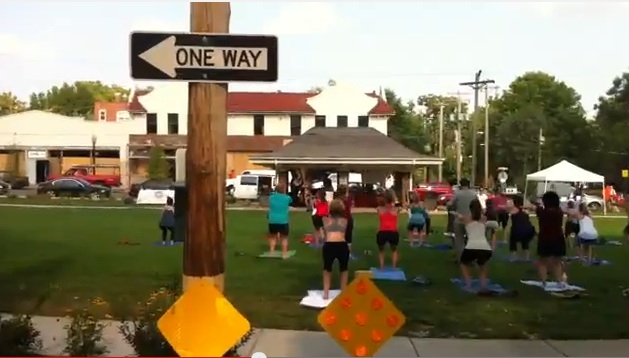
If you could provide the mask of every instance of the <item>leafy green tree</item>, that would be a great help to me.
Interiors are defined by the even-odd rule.
[[[567,159],[578,165],[591,166],[587,152],[592,150],[597,146],[591,125],[586,121],[579,94],[565,83],[544,72],[528,72],[515,79],[501,97],[491,103],[490,126],[490,166],[492,172],[498,166],[506,166],[510,168],[510,174],[520,178],[537,169],[537,164],[539,145],[539,131],[542,130],[545,139],[542,147],[542,166],[545,167],[553,164],[562,159]],[[481,115],[477,113],[475,120]]]
[[[155,146],[151,148],[149,153],[148,174],[149,179],[161,180],[168,178],[169,166],[167,161],[165,157],[164,150],[159,146]]]
[[[24,102],[20,101],[12,92],[2,92],[0,95],[0,116],[17,113],[24,111],[26,107]]]
[[[600,148],[595,153],[599,159],[600,169],[600,174],[604,174],[608,181],[618,183],[621,181],[620,173],[622,169],[629,169],[629,142],[626,137],[629,132],[629,72],[625,72],[613,80],[610,88],[605,95],[600,97],[596,106],[597,112],[592,128],[595,128],[599,132],[594,131],[599,137]]]
[[[98,81],[78,81],[72,84],[64,83],[60,86],[54,86],[45,92],[33,93],[30,96],[29,105],[30,109],[37,109],[70,116],[82,116],[89,119],[94,118],[93,113],[93,109],[95,101],[114,101],[119,96],[121,97],[128,96],[129,90],[117,85],[106,85]]]

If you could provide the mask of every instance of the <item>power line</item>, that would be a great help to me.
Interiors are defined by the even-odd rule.
[[[474,81],[468,82],[462,82],[458,84],[461,86],[468,86],[472,88],[474,92],[474,112],[475,114],[479,106],[479,94],[480,90],[485,88],[489,84],[495,84],[495,81],[493,79],[489,79],[481,80],[482,70],[480,70],[475,74]],[[475,182],[476,172],[476,164],[477,160],[476,156],[477,148],[477,130],[476,121],[472,120],[472,173],[470,181],[473,186]]]

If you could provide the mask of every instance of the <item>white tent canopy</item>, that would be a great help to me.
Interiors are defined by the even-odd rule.
[[[588,171],[573,164],[563,159],[562,161],[552,166],[537,172],[529,174],[526,176],[527,181],[552,182],[575,182],[598,183],[604,183],[604,177],[595,173]]]

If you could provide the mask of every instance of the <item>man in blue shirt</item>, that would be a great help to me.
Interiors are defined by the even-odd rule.
[[[272,192],[269,198],[269,207],[268,211],[269,249],[271,253],[275,252],[277,241],[280,238],[282,249],[282,254],[283,258],[287,258],[288,246],[289,224],[289,211],[292,200],[290,196],[286,194],[286,190],[283,185],[278,185],[273,193]]]

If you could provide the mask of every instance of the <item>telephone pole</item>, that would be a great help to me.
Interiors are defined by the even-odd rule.
[[[439,120],[439,135],[438,154],[440,159],[443,159],[444,155],[443,150],[443,142],[444,110],[444,104],[440,105]],[[440,184],[441,183],[443,179],[443,163],[440,163],[439,166],[438,180]]]
[[[224,288],[225,256],[225,237],[226,239],[224,184],[226,179],[227,106],[228,85],[211,83],[190,83],[188,89],[188,137],[186,157],[186,180],[188,204],[187,235],[184,242],[183,267],[183,290],[192,282],[198,280],[207,281],[222,292]],[[190,2],[190,31],[194,33],[229,33],[230,9],[230,2]]]
[[[459,184],[461,179],[462,173],[462,133],[461,129],[462,113],[462,100],[460,92],[457,97],[456,126],[457,124],[456,135],[456,172],[457,184]]]
[[[491,79],[481,80],[482,70],[479,70],[475,75],[473,82],[463,82],[458,85],[463,86],[467,86],[471,87],[474,91],[474,113],[476,113],[478,109],[479,99],[479,91],[484,88],[488,84],[493,84],[496,82]],[[472,120],[472,129],[473,133],[472,138],[472,174],[470,180],[472,186],[475,182],[476,172],[476,163],[477,159],[476,155],[477,149],[477,138],[478,133],[477,128],[476,121]]]

